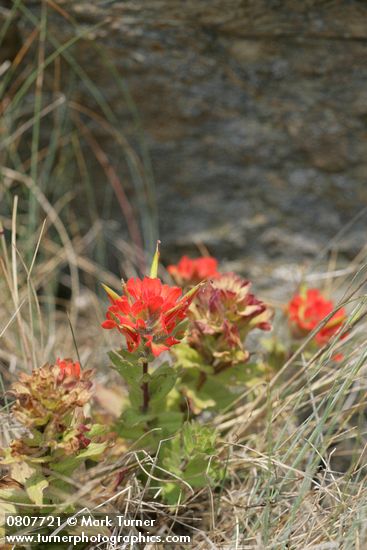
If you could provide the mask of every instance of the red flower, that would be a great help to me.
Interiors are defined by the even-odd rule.
[[[192,259],[184,255],[176,265],[169,265],[167,268],[168,271],[178,284],[183,285],[194,285],[208,278],[215,278],[219,276],[217,269],[218,263],[216,259],[212,257],[204,257]]]
[[[335,308],[333,301],[324,298],[318,289],[309,289],[305,292],[294,296],[288,306],[289,321],[295,335],[305,335],[313,331]],[[316,334],[315,339],[316,343],[321,346],[328,342],[331,337],[339,330],[346,318],[346,312],[344,308],[340,308],[329,320],[325,326]]]
[[[146,277],[142,280],[130,278],[124,286],[124,294],[120,296],[109,293],[109,297],[112,305],[107,309],[106,320],[101,326],[106,329],[112,329],[117,328],[126,338],[128,350],[133,353],[142,345],[147,346],[155,357],[180,341],[176,338],[178,325],[186,316],[188,308],[197,290],[190,292],[182,297],[182,289],[164,284],[157,278]]]
[[[59,368],[58,382],[62,382],[66,378],[71,378],[78,379],[80,378],[81,370],[79,362],[73,362],[72,359],[67,358],[62,360],[58,357],[56,364]]]

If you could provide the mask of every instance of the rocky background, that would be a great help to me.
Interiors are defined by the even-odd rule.
[[[72,49],[74,57],[106,99],[133,151],[141,155],[136,119],[131,114],[135,108],[150,156],[156,189],[149,178],[149,189],[136,201],[136,191],[112,136],[90,125],[95,137],[115,164],[134,205],[141,203],[150,219],[145,231],[152,243],[156,237],[156,206],[159,212],[159,235],[164,244],[164,256],[174,260],[183,252],[194,252],[196,243],[202,243],[216,256],[262,280],[269,271],[281,279],[284,267],[296,267],[305,260],[314,258],[333,237],[367,205],[367,2],[354,0],[303,0],[179,0],[79,1],[54,1],[60,10],[49,9],[47,24],[49,30],[62,44],[75,34],[75,21],[79,32],[87,32]],[[349,261],[366,242],[366,217],[362,215],[337,244],[341,257]],[[17,21],[19,36],[13,31],[8,36],[8,43],[26,40],[30,30],[30,21],[21,16]],[[108,184],[104,173],[97,164],[93,170],[96,191],[102,197]],[[93,109],[94,101],[81,84],[73,90],[74,97]],[[106,58],[119,74],[133,101],[130,105],[106,64]],[[41,2],[24,2],[35,16],[40,16]],[[117,221],[122,218],[117,204],[111,216]],[[101,46],[103,55],[97,56],[92,44]]]

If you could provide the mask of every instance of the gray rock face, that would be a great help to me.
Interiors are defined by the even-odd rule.
[[[73,55],[108,101],[124,134],[138,152],[136,128],[121,90],[90,42],[98,43],[127,86],[140,117],[142,127],[150,153],[156,188],[160,233],[166,258],[175,259],[183,252],[193,252],[195,243],[204,243],[212,253],[229,262],[241,259],[244,270],[248,273],[254,260],[262,265],[292,264],[315,255],[367,202],[367,5],[364,1],[222,0],[77,1],[57,2],[84,29],[97,23],[103,23],[73,48]],[[339,246],[341,253],[349,259],[365,242],[366,217],[362,216]],[[103,146],[127,184],[127,193],[134,199],[133,189],[112,137],[95,128],[95,137]],[[64,42],[73,35],[73,27],[59,14],[50,9],[48,25],[59,41]],[[155,202],[146,190],[141,194],[140,205],[154,219]],[[93,183],[102,195],[107,184],[104,172],[96,164]],[[90,107],[95,105],[81,85],[76,97]],[[153,221],[146,229],[146,239],[155,240]],[[31,2],[31,10],[38,15],[39,3]],[[19,24],[23,33],[27,33],[28,23]],[[116,206],[114,217],[121,218]]]

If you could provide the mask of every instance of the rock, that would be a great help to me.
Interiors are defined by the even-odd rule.
[[[137,214],[144,217],[145,244],[151,247],[157,236],[155,214],[157,205],[164,260],[176,259],[183,252],[195,253],[197,244],[204,243],[212,253],[229,262],[240,259],[244,265],[290,265],[313,256],[366,204],[367,70],[367,3],[342,1],[320,2],[313,0],[305,2],[266,0],[153,0],[76,2],[64,0],[59,5],[79,23],[79,31],[94,26],[93,30],[72,49],[73,56],[106,100],[116,117],[115,126],[119,128],[132,148],[126,158],[138,160],[143,176],[131,176],[114,137],[89,119],[88,124],[118,173]],[[64,43],[75,33],[71,23],[50,7],[48,15],[48,29],[59,42]],[[364,215],[352,228],[342,252],[347,260],[362,245],[366,219]],[[146,176],[134,111],[136,107],[150,154],[156,187],[153,192],[150,177]],[[80,79],[71,96],[88,108],[101,111],[89,89]],[[88,158],[98,196],[103,198],[109,185],[101,168],[91,154]],[[101,48],[128,88],[133,104],[129,106],[124,93],[94,45]],[[29,23],[23,18],[21,28],[24,40],[29,32]],[[116,202],[111,216],[121,220],[121,212]],[[40,15],[40,2],[32,2],[32,13]],[[69,81],[64,70],[64,91],[68,94]]]

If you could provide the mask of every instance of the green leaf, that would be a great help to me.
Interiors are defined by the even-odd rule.
[[[77,458],[82,460],[87,459],[91,459],[97,457],[103,453],[106,448],[107,444],[108,443],[102,442],[104,443],[90,443],[87,448],[82,451],[78,454]]]
[[[148,421],[153,419],[155,415],[150,415],[141,413],[140,411],[133,408],[128,408],[130,409],[125,410],[121,417],[121,422],[128,428],[129,428],[141,425],[145,425]]]
[[[216,431],[211,427],[202,425],[197,422],[186,422],[181,431],[171,440],[162,446],[159,458],[161,464],[165,470],[177,476],[194,488],[199,488],[219,484],[223,477],[223,467],[220,461],[215,457],[216,449]],[[168,483],[162,484],[162,496],[165,502],[169,504],[176,504],[181,493],[187,493],[187,487],[178,481],[173,480]]]
[[[57,503],[65,505],[67,498],[72,494],[75,489],[75,487],[69,483],[64,479],[57,478],[53,478],[47,491],[47,494],[50,498],[53,504],[58,504]],[[66,513],[66,509],[64,509],[63,512]],[[68,475],[64,477],[69,477]]]
[[[88,459],[96,460],[104,451],[106,449],[107,443],[103,442],[104,443],[90,443],[87,448],[82,451],[76,456],[67,458],[59,462],[52,464],[52,469],[56,472],[63,473],[67,472],[70,473],[76,468],[84,461]]]
[[[135,387],[129,387],[129,399],[132,407],[137,410],[141,410],[143,402],[143,396],[140,384],[139,386]]]
[[[17,503],[29,503],[29,499],[25,492],[22,488],[9,486],[10,487],[6,487],[0,488],[0,501],[11,501]]]
[[[140,360],[140,356],[136,354],[130,354],[124,350],[119,350],[119,352],[115,351],[111,351],[109,354],[111,361],[119,373],[124,379],[129,386],[135,386],[140,384],[140,380],[142,375],[142,366]]]
[[[68,457],[60,462],[52,464],[52,470],[59,473],[66,475],[68,475],[72,473],[82,462],[78,457]]]
[[[200,487],[204,487],[210,483],[206,474],[208,468],[209,456],[204,454],[194,456],[188,463],[183,474],[183,479],[187,482],[193,487],[199,488]]]
[[[208,377],[203,386],[200,390],[196,392],[197,396],[204,401],[208,399],[212,399],[215,403],[215,408],[219,409],[219,410],[230,405],[234,401],[236,397],[224,383],[214,377]]]
[[[222,372],[215,375],[215,380],[219,382],[224,385],[225,384],[231,386],[241,385],[242,386],[249,383],[256,378],[263,377],[264,373],[263,369],[261,369],[261,366],[255,363],[247,363],[243,364],[238,364],[227,369]]]
[[[179,365],[185,368],[199,367],[202,370],[209,370],[209,372],[212,372],[212,368],[204,364],[203,359],[199,353],[188,345],[182,343],[173,347],[173,351]]]
[[[109,427],[105,425],[99,424],[93,424],[91,428],[87,433],[88,438],[92,439],[99,436],[104,435],[109,432]]]
[[[152,405],[158,402],[162,403],[164,399],[168,394],[174,386],[177,380],[177,371],[173,367],[168,365],[168,363],[164,363],[157,369],[153,373],[149,384],[150,400]]]
[[[197,422],[192,421],[184,424],[182,432],[183,448],[184,453],[188,456],[194,455],[197,453],[205,453],[209,455],[213,454],[215,451],[215,444],[217,435],[215,429],[211,427],[202,425]]]
[[[141,424],[137,424],[130,428],[125,422],[120,421],[120,422],[116,424],[116,430],[119,436],[120,436],[126,440],[131,440],[135,441],[144,436],[145,432],[145,425]],[[144,446],[145,444],[145,438],[144,440]]]
[[[32,502],[34,502],[37,506],[41,506],[43,503],[43,491],[47,488],[49,484],[45,477],[39,472],[36,472],[26,481],[25,486],[26,491],[28,495]]]
[[[168,483],[164,483],[162,487],[162,495],[165,502],[170,505],[173,506],[177,505],[180,499],[180,498],[182,491],[182,487],[181,489],[182,483],[180,486],[178,483],[170,482]]]
[[[159,414],[157,422],[162,429],[162,435],[166,437],[167,436],[175,433],[181,428],[184,416],[184,413],[175,411],[166,411]]]

